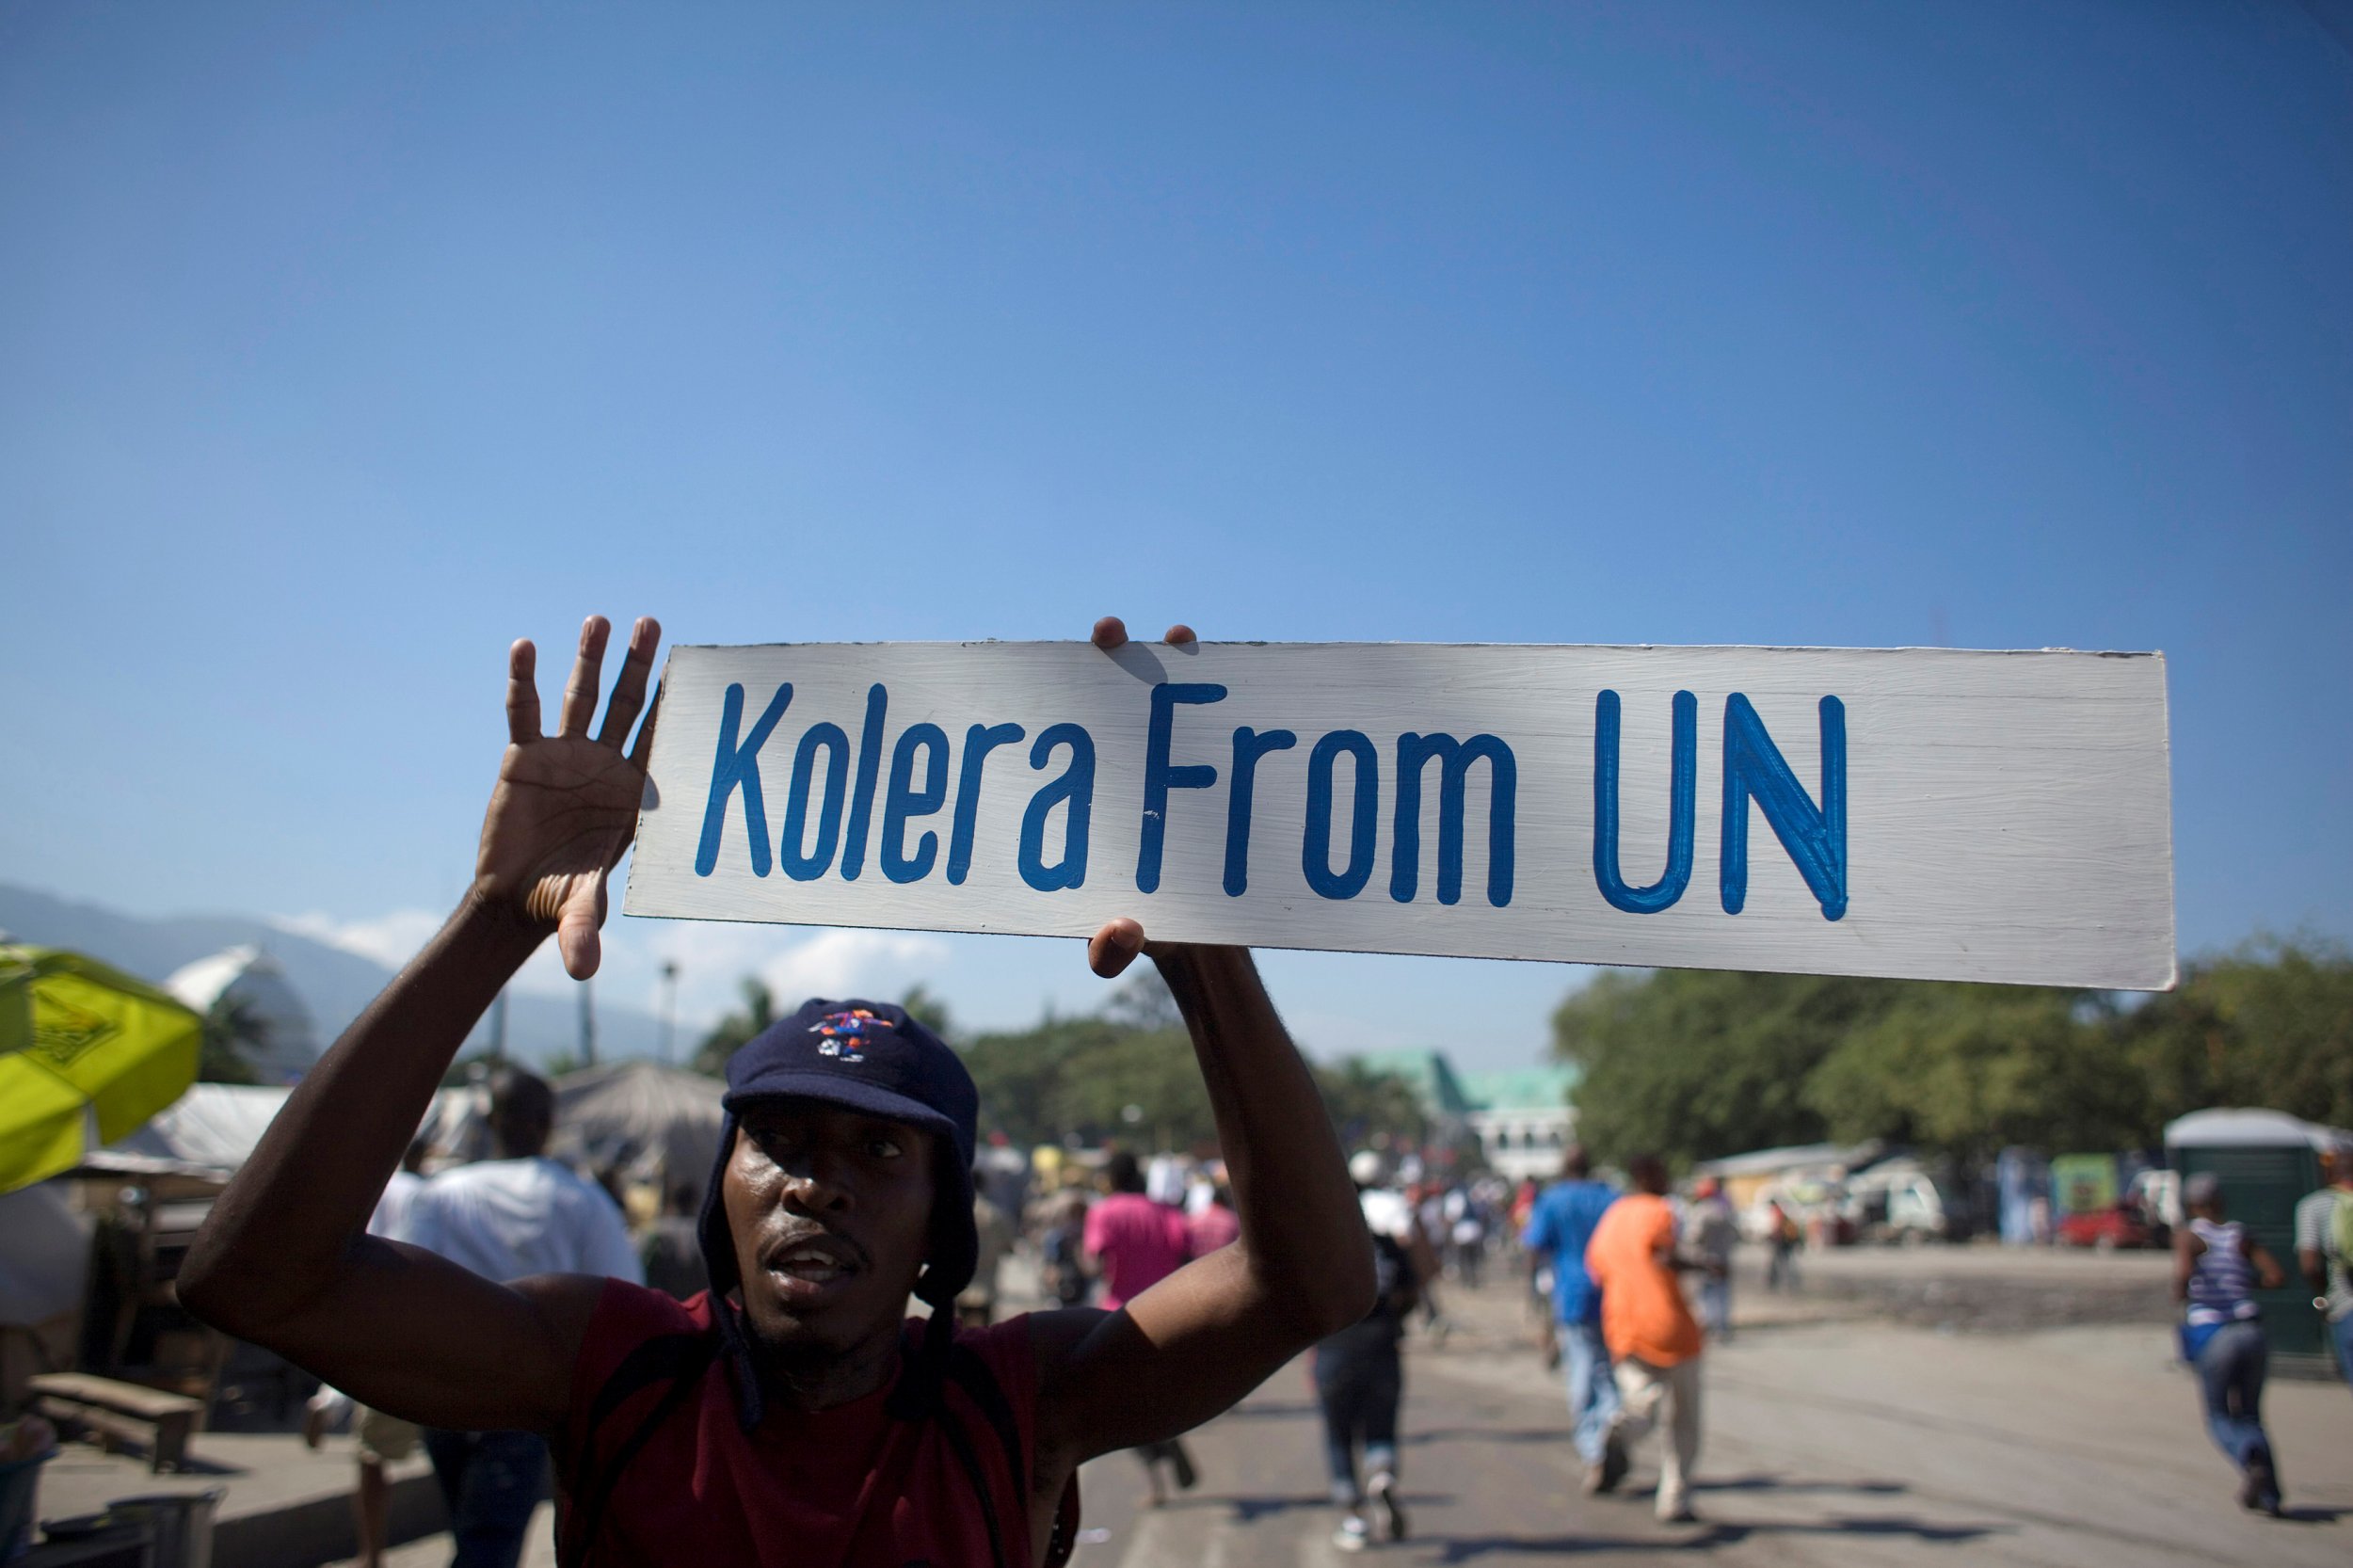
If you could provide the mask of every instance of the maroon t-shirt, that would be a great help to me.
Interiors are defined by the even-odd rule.
[[[941,1418],[898,1419],[888,1412],[889,1388],[815,1415],[770,1407],[756,1431],[743,1431],[725,1362],[714,1359],[620,1469],[599,1512],[593,1540],[574,1541],[580,1497],[560,1496],[557,1535],[567,1563],[609,1568],[738,1564],[775,1568],[898,1568],[990,1563],[993,1554],[983,1503]],[[608,1280],[584,1336],[573,1371],[570,1423],[556,1444],[557,1473],[568,1489],[604,1470],[677,1380],[660,1378],[600,1411],[600,1398],[632,1352],[664,1336],[713,1335],[708,1293],[680,1303],[658,1291]],[[1025,1568],[1032,1560],[1027,1496],[988,1413],[952,1382],[944,1396],[988,1487],[1007,1562]],[[1033,1464],[1036,1378],[1026,1317],[1017,1317],[985,1330],[960,1330],[957,1336],[992,1372],[1017,1430],[1020,1468],[1026,1477]],[[575,1432],[594,1411],[601,1415],[593,1433]]]

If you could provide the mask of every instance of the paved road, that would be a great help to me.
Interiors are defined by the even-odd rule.
[[[1564,1413],[1529,1353],[1505,1342],[1506,1320],[1458,1302],[1454,1309],[1490,1331],[1411,1356],[1404,1464],[1416,1539],[1369,1555],[1401,1563],[1644,1562],[1673,1551],[1734,1564],[1896,1564],[1966,1561],[2095,1565],[2353,1562],[2353,1392],[2318,1382],[2275,1384],[2266,1409],[2282,1459],[2294,1519],[2275,1522],[2242,1513],[2232,1501],[2232,1477],[2199,1425],[2194,1387],[2166,1361],[2165,1330],[2134,1325],[2003,1336],[1960,1336],[1893,1325],[1832,1323],[1759,1330],[1711,1352],[1695,1527],[1660,1527],[1649,1516],[1655,1456],[1641,1457],[1626,1497],[1586,1498],[1572,1487]],[[1108,1532],[1081,1549],[1084,1568],[1239,1568],[1331,1561],[1314,1416],[1295,1368],[1198,1437],[1204,1484],[1179,1506],[1137,1515],[1138,1477],[1117,1459],[1089,1466],[1090,1525]]]
[[[1415,1539],[1363,1554],[1393,1564],[1646,1563],[1678,1553],[1733,1565],[2040,1564],[2064,1568],[2171,1568],[2221,1562],[2341,1567],[2353,1560],[2353,1393],[2338,1383],[2274,1381],[2265,1401],[2294,1517],[2279,1522],[2243,1514],[2232,1502],[2233,1478],[2202,1432],[2194,1386],[2169,1360],[2162,1323],[2079,1325],[2025,1334],[1970,1334],[1855,1317],[1850,1297],[1827,1302],[1824,1315],[1749,1297],[1754,1325],[1710,1353],[1695,1527],[1659,1527],[1649,1515],[1655,1456],[1641,1456],[1626,1497],[1593,1499],[1577,1494],[1558,1387],[1525,1346],[1510,1291],[1448,1296],[1461,1328],[1442,1349],[1417,1339],[1409,1354],[1405,1490]],[[1164,1511],[1141,1511],[1142,1474],[1124,1454],[1094,1462],[1081,1478],[1088,1510],[1079,1568],[1255,1568],[1334,1562],[1317,1425],[1303,1368],[1293,1366],[1192,1440],[1204,1476],[1199,1488]],[[1952,1261],[1933,1254],[1860,1266],[1929,1278]],[[446,1562],[446,1537],[395,1553],[401,1568]],[[2003,1277],[2003,1265],[1977,1255],[1951,1266],[1979,1283]],[[2053,1266],[2034,1256],[2016,1285],[2041,1290]],[[529,1562],[552,1563],[543,1541]]]

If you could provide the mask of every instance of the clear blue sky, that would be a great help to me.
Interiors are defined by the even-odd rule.
[[[2171,657],[2180,935],[2192,953],[2269,928],[2353,932],[2353,8],[2247,6],[686,8],[10,6],[0,9],[0,877],[140,912],[250,911],[392,947],[459,891],[499,743],[502,648],[518,633],[564,645],[584,612],[654,613],[692,642],[1078,635],[1096,614],[1193,621],[1212,637],[2159,648]],[[1069,944],[952,939],[816,946],[789,930],[629,936],[612,984],[640,1001],[659,942],[685,956],[692,1013],[755,962],[884,987],[928,976],[973,1022],[1010,1023],[1095,995]],[[1571,968],[1299,955],[1271,965],[1280,994],[1319,1049],[1421,1043],[1471,995],[1493,1003],[1474,1065],[1528,1060]]]

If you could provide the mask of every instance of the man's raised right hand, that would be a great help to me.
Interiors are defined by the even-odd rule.
[[[608,874],[632,839],[657,714],[648,712],[632,746],[629,735],[643,708],[661,628],[651,617],[637,620],[600,731],[591,738],[610,624],[599,615],[584,621],[578,652],[566,691],[556,736],[542,734],[534,643],[524,639],[512,645],[506,704],[510,734],[481,836],[473,897],[484,904],[512,910],[536,925],[554,928],[566,969],[576,979],[588,979],[598,968]]]

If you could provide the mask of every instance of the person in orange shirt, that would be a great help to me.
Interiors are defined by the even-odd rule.
[[[1655,1155],[1640,1155],[1627,1162],[1634,1192],[1621,1197],[1602,1215],[1586,1248],[1585,1267],[1601,1292],[1603,1337],[1610,1352],[1623,1406],[1616,1435],[1630,1446],[1665,1419],[1666,1431],[1656,1513],[1664,1522],[1691,1522],[1687,1489],[1699,1447],[1701,1328],[1684,1299],[1677,1272],[1703,1266],[1679,1255],[1673,1208],[1664,1195],[1669,1187],[1665,1164]]]

